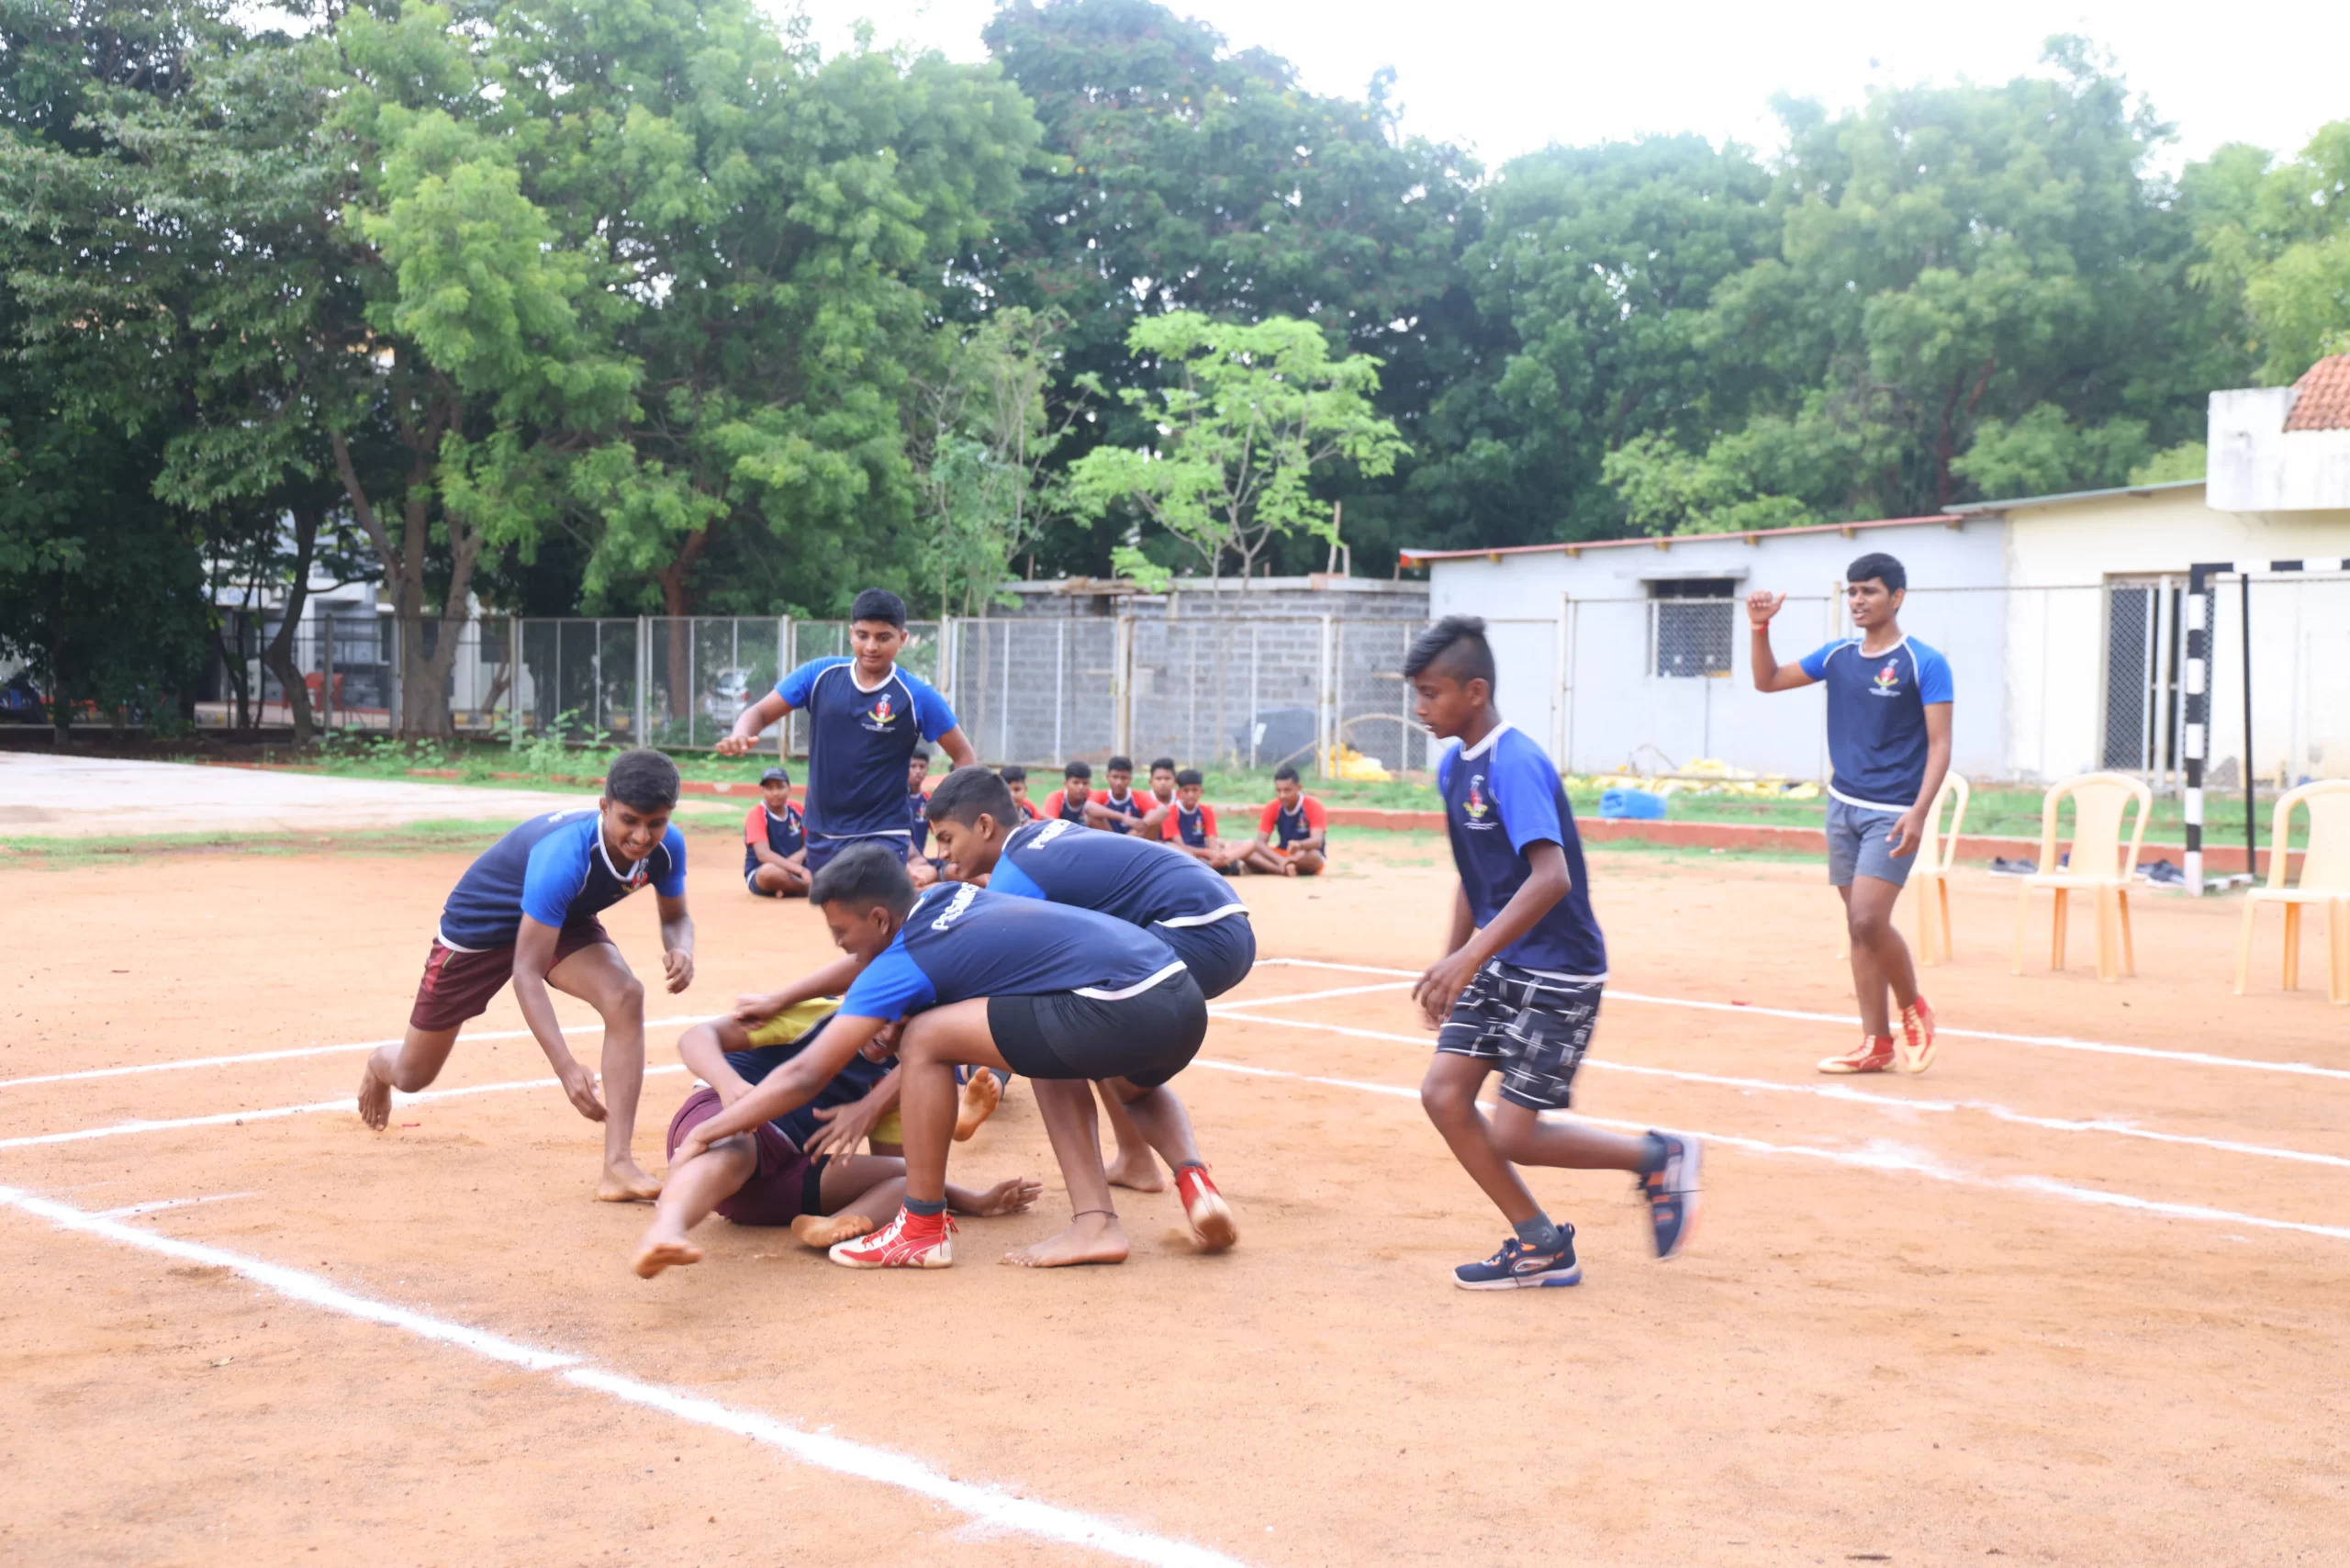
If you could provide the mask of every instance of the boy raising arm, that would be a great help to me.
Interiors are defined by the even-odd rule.
[[[1450,615],[1415,640],[1403,669],[1416,694],[1415,715],[1436,737],[1451,741],[1437,769],[1460,880],[1446,956],[1423,974],[1413,993],[1438,1043],[1422,1087],[1423,1106],[1460,1163],[1514,1228],[1494,1257],[1455,1269],[1456,1284],[1474,1291],[1576,1284],[1581,1277],[1570,1225],[1554,1224],[1532,1196],[1515,1164],[1631,1171],[1649,1204],[1657,1256],[1671,1258],[1693,1232],[1701,1151],[1696,1138],[1652,1131],[1639,1139],[1572,1122],[1543,1122],[1540,1113],[1569,1108],[1572,1081],[1591,1039],[1606,975],[1606,947],[1589,902],[1580,841],[1556,769],[1539,745],[1504,721],[1492,701],[1495,670],[1482,619]],[[1490,1124],[1476,1103],[1486,1076],[1501,1071],[1500,1104]]]
[[[523,1017],[579,1114],[605,1125],[604,1163],[596,1196],[615,1202],[653,1198],[661,1185],[634,1162],[631,1146],[643,1067],[643,990],[597,916],[649,880],[658,903],[666,990],[681,993],[693,979],[693,925],[686,904],[684,837],[669,820],[679,792],[677,769],[662,753],[639,748],[615,759],[596,808],[544,814],[515,828],[473,863],[447,899],[403,1041],[371,1052],[364,1070],[357,1107],[366,1126],[380,1132],[388,1121],[393,1090],[414,1093],[435,1081],[465,1022],[481,1014],[509,978]],[[588,1002],[604,1020],[603,1081],[610,1110],[597,1096],[597,1080],[568,1048],[548,994],[549,985]]]
[[[1826,683],[1830,776],[1826,820],[1830,879],[1847,907],[1851,963],[1864,1036],[1854,1050],[1819,1061],[1819,1071],[1835,1074],[1882,1071],[1897,1064],[1909,1074],[1925,1072],[1936,1052],[1935,1014],[1919,991],[1910,953],[1893,921],[1893,908],[1911,867],[1951,759],[1953,691],[1949,666],[1939,652],[1902,633],[1897,616],[1906,595],[1906,568],[1890,554],[1872,552],[1848,566],[1847,606],[1856,634],[1824,644],[1795,664],[1780,665],[1772,651],[1769,626],[1785,598],[1759,589],[1749,597],[1753,683],[1765,694]],[[1899,1011],[1901,1037],[1893,1037],[1887,991]]]

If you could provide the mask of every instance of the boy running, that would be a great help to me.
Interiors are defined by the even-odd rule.
[[[675,1153],[688,1134],[807,1047],[837,1006],[827,1000],[789,1009],[755,1031],[729,1017],[695,1025],[677,1042],[681,1060],[703,1081],[675,1114],[666,1136],[673,1161],[653,1220],[632,1260],[635,1273],[649,1280],[669,1267],[695,1264],[703,1256],[687,1234],[713,1212],[741,1226],[787,1226],[802,1244],[820,1249],[870,1231],[895,1213],[903,1195],[903,1159],[859,1153],[856,1148],[896,1102],[896,1076],[860,1055],[852,1058],[814,1098],[796,1110],[722,1141],[697,1159],[679,1163]],[[1041,1182],[1015,1178],[981,1193],[948,1186],[948,1205],[960,1213],[990,1216],[1024,1211],[1040,1195]]]
[[[680,786],[676,767],[659,752],[638,748],[614,760],[597,807],[542,814],[510,831],[473,863],[448,896],[402,1042],[375,1048],[364,1066],[357,1107],[365,1125],[380,1132],[388,1123],[393,1090],[416,1093],[435,1081],[465,1022],[479,1015],[510,979],[523,1017],[578,1114],[605,1125],[605,1149],[597,1198],[613,1203],[653,1198],[662,1186],[635,1163],[631,1147],[643,1068],[643,991],[597,917],[648,881],[655,889],[667,991],[682,992],[694,978],[693,927],[685,901],[685,840],[670,821]],[[610,1106],[597,1097],[598,1079],[571,1054],[547,993],[550,985],[591,1005],[603,1020],[602,1083]]]
[[[1047,795],[1042,813],[1046,818],[1067,821],[1081,825],[1088,824],[1087,808],[1090,802],[1091,772],[1091,765],[1081,760],[1073,760],[1065,765],[1065,787]]]
[[[1213,1000],[1248,978],[1257,949],[1247,909],[1225,880],[1196,860],[1141,838],[1091,833],[1057,822],[1023,825],[1001,781],[982,768],[957,769],[932,794],[929,812],[947,877],[965,882],[984,879],[991,891],[1095,911],[1150,932],[1180,958],[1205,999]],[[1163,1091],[1170,1106],[1165,1124],[1179,1129],[1174,1144],[1151,1137],[1151,1128],[1134,1128],[1172,1167],[1188,1223],[1203,1250],[1221,1251],[1237,1237],[1231,1213],[1192,1148],[1187,1118],[1170,1091]],[[1113,1109],[1121,1149],[1111,1182],[1156,1192],[1161,1184],[1147,1154],[1131,1146]]]
[[[1163,1086],[1194,1057],[1207,1029],[1206,1002],[1182,962],[1155,935],[1101,913],[957,884],[941,884],[917,899],[901,860],[875,846],[846,850],[817,875],[811,894],[837,944],[861,968],[821,1037],[726,1109],[692,1130],[677,1151],[680,1165],[719,1141],[806,1103],[858,1051],[877,1043],[891,1022],[906,1019],[897,1047],[907,1168],[904,1205],[883,1230],[834,1246],[833,1260],[853,1268],[945,1268],[953,1260],[945,1170],[957,1117],[957,1065],[1002,1069],[1030,1078],[1076,1214],[1069,1230],[1008,1255],[1011,1261],[1039,1267],[1123,1261],[1128,1251],[1101,1159],[1090,1080],[1107,1082],[1137,1123],[1197,1164],[1180,1107]]]
[[[760,778],[762,802],[747,813],[744,825],[744,875],[747,888],[754,895],[770,898],[805,896],[809,877],[805,868],[805,834],[803,816],[789,798],[789,775],[784,767],[768,767]]]
[[[1029,799],[1026,768],[1018,765],[1006,765],[997,771],[1026,820],[1031,822],[1044,820],[1045,813]]]
[[[908,851],[907,772],[913,751],[924,738],[937,743],[957,767],[975,763],[977,756],[945,699],[924,682],[897,667],[896,657],[906,642],[904,605],[897,595],[879,588],[860,592],[852,606],[851,642],[855,654],[814,659],[786,675],[774,690],[745,710],[715,749],[725,756],[750,752],[761,733],[796,710],[810,714],[809,780],[804,810],[806,828],[805,867],[812,876],[838,850],[860,840],[878,839],[894,844],[902,857]]]
[[[1258,872],[1288,876],[1316,875],[1326,867],[1327,855],[1326,817],[1320,801],[1304,793],[1296,767],[1284,764],[1275,773],[1275,799],[1263,808],[1256,838],[1234,857],[1234,864]]]
[[[1086,801],[1085,815],[1091,825],[1122,834],[1130,833],[1146,813],[1145,803],[1134,795],[1131,788],[1133,769],[1131,758],[1113,755],[1105,765],[1107,787],[1100,796]]]
[[[1455,1269],[1456,1284],[1474,1291],[1578,1283],[1572,1225],[1554,1224],[1532,1196],[1516,1164],[1631,1171],[1650,1206],[1657,1256],[1673,1257],[1695,1229],[1701,1145],[1695,1137],[1652,1131],[1639,1139],[1572,1122],[1543,1122],[1540,1112],[1568,1109],[1572,1081],[1589,1045],[1606,978],[1606,948],[1590,904],[1581,843],[1556,768],[1538,744],[1503,721],[1492,700],[1496,672],[1481,618],[1451,615],[1421,634],[1408,651],[1403,672],[1416,692],[1415,715],[1437,737],[1453,742],[1438,764],[1438,781],[1460,880],[1447,956],[1424,972],[1413,994],[1439,1039],[1421,1091],[1424,1107],[1458,1159],[1509,1222],[1515,1233],[1492,1258]],[[1486,1077],[1501,1071],[1500,1104],[1489,1123],[1476,1102]]]
[[[1871,552],[1848,566],[1847,606],[1856,633],[1823,645],[1795,664],[1780,665],[1772,652],[1769,626],[1785,598],[1759,589],[1749,596],[1753,681],[1766,694],[1826,682],[1828,740],[1831,767],[1826,822],[1830,880],[1847,907],[1851,963],[1864,1034],[1859,1047],[1818,1063],[1822,1073],[1880,1072],[1897,1063],[1905,1073],[1923,1073],[1937,1051],[1934,1013],[1919,991],[1909,950],[1893,921],[1894,904],[1911,868],[1951,758],[1953,689],[1950,668],[1941,653],[1902,633],[1897,617],[1906,595],[1906,568],[1891,554]],[[1887,991],[1898,1008],[1902,1034],[1897,1043],[1890,1027]]]
[[[1174,805],[1158,823],[1164,843],[1221,872],[1235,868],[1239,851],[1226,847],[1219,837],[1214,807],[1203,802],[1203,777],[1198,769],[1183,769],[1175,773],[1176,795]]]

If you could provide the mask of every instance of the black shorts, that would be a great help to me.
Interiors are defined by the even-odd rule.
[[[1181,958],[1203,997],[1212,1000],[1233,989],[1251,972],[1257,946],[1248,913],[1239,911],[1206,924],[1180,925],[1158,923],[1147,928]]]
[[[1502,1072],[1501,1096],[1516,1104],[1536,1110],[1569,1108],[1572,1083],[1592,1037],[1603,988],[1601,980],[1548,976],[1495,961],[1483,969],[1464,990],[1438,1034],[1437,1051],[1494,1062]]]
[[[1119,1076],[1143,1088],[1161,1086],[1191,1062],[1203,1040],[1208,1020],[1205,1000],[1189,971],[1180,971],[1147,989],[1114,999],[1079,991],[994,996],[989,1000],[989,1025],[995,1047],[1013,1073],[1037,1080],[1098,1080]]]

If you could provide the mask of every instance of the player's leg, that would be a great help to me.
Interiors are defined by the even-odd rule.
[[[1852,1050],[1819,1060],[1818,1071],[1839,1074],[1883,1071],[1894,1065],[1895,1052],[1887,1020],[1886,979],[1863,913],[1870,904],[1856,900],[1868,825],[1873,815],[1831,799],[1825,817],[1830,878],[1846,909],[1849,955],[1855,996],[1863,1022],[1863,1038]]]
[[[1926,1071],[1937,1051],[1934,1013],[1920,992],[1912,953],[1894,921],[1894,904],[1916,863],[1916,856],[1896,857],[1889,848],[1896,818],[1891,813],[1874,813],[1863,826],[1848,905],[1849,925],[1856,956],[1864,943],[1873,950],[1876,969],[1891,994],[1892,1013],[1899,1026],[1894,1044],[1898,1064],[1906,1073]]]
[[[1104,1105],[1119,1103],[1139,1134],[1173,1171],[1193,1237],[1203,1251],[1219,1252],[1227,1249],[1237,1242],[1237,1224],[1229,1206],[1214,1185],[1201,1157],[1187,1110],[1168,1085],[1141,1088],[1124,1079],[1114,1078],[1101,1082]]]
[[[1114,1137],[1115,1155],[1105,1168],[1110,1184],[1143,1193],[1164,1192],[1167,1182],[1153,1155],[1154,1143],[1139,1129],[1124,1103],[1106,1082],[1099,1086],[1102,1111]]]
[[[655,1217],[640,1241],[632,1264],[637,1275],[649,1280],[669,1267],[697,1264],[704,1254],[689,1241],[688,1233],[739,1191],[756,1170],[755,1145],[750,1134],[722,1139],[698,1157],[669,1167],[655,1206]]]
[[[1237,868],[1263,874],[1279,875],[1282,873],[1282,861],[1269,846],[1252,842],[1236,851],[1231,863]]]
[[[1516,1169],[1496,1146],[1492,1127],[1477,1103],[1477,1094],[1498,1063],[1495,1059],[1448,1051],[1440,1047],[1423,1079],[1421,1095],[1424,1110],[1462,1168],[1514,1226],[1533,1219],[1541,1210]]]
[[[808,1245],[825,1248],[869,1232],[895,1215],[905,1193],[903,1159],[867,1156],[850,1156],[833,1159],[822,1167],[819,1200],[824,1212],[795,1219],[791,1227],[795,1236]],[[951,1212],[980,1217],[993,1217],[1026,1210],[1041,1193],[1042,1183],[1032,1178],[1011,1178],[985,1189],[974,1190],[948,1182],[946,1188],[947,1206]]]
[[[1320,874],[1326,866],[1326,857],[1323,851],[1301,848],[1292,852],[1289,857],[1289,863],[1296,875],[1312,876]]]
[[[358,1098],[358,1111],[366,1126],[379,1132],[387,1125],[394,1090],[414,1093],[430,1085],[437,1077],[458,1037],[458,1027],[435,1030],[420,1029],[411,1023],[399,1044],[378,1047],[365,1059]]]
[[[775,863],[761,863],[748,879],[754,889],[767,896],[779,898],[805,895],[808,886],[807,879],[795,868]]]
[[[481,1014],[511,977],[512,947],[469,951],[449,947],[436,939],[429,949],[402,1041],[372,1050],[364,1064],[357,1107],[364,1124],[378,1131],[387,1125],[393,1090],[415,1093],[435,1081],[464,1023]]]
[[[1058,1267],[1081,1264],[1122,1262],[1129,1254],[1129,1244],[1114,1209],[1108,1177],[1101,1159],[1093,1087],[1082,1080],[1032,1080],[1037,1108],[1060,1170],[1072,1211],[1071,1225],[1049,1238],[1005,1254],[1004,1261],[1029,1267]]]
[[[657,1197],[662,1183],[643,1170],[633,1157],[632,1139],[644,1069],[643,990],[615,946],[607,940],[590,940],[563,957],[549,971],[547,983],[591,1005],[603,1021],[602,1088],[607,1112],[603,1171],[596,1196],[610,1202],[640,1201]]]

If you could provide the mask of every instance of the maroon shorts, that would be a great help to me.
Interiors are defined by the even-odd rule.
[[[751,1133],[756,1154],[755,1169],[735,1193],[716,1206],[716,1213],[736,1224],[757,1226],[787,1226],[800,1215],[823,1213],[821,1201],[822,1165],[801,1153],[772,1123],[762,1122]],[[667,1152],[671,1159],[689,1131],[718,1114],[723,1106],[716,1092],[706,1086],[697,1089],[676,1112],[667,1133]]]
[[[410,1027],[428,1032],[449,1032],[484,1013],[491,1000],[511,977],[515,949],[511,945],[478,951],[462,951],[447,946],[436,938],[430,951],[411,1012]],[[613,945],[599,921],[561,927],[554,962],[558,965],[573,954],[596,944]]]

